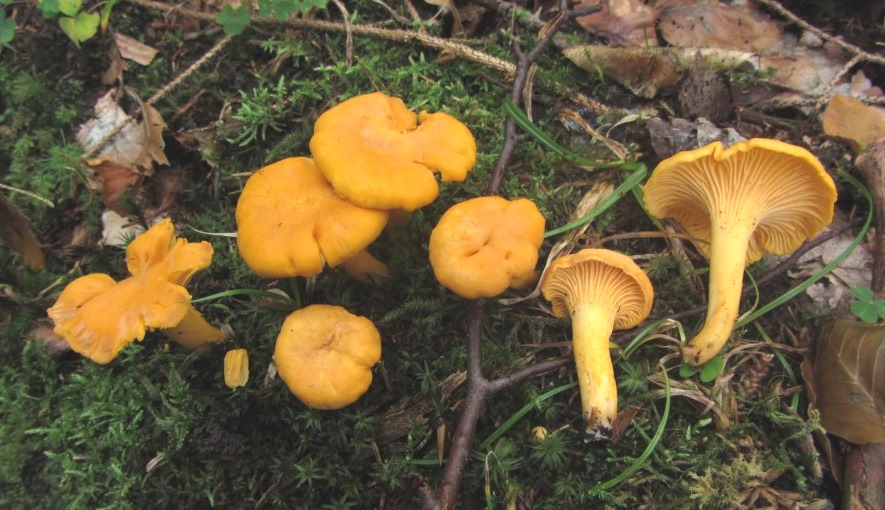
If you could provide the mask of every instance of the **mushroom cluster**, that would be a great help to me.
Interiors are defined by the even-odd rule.
[[[476,163],[476,144],[467,126],[446,113],[411,112],[401,99],[375,92],[347,99],[318,117],[310,143],[311,157],[291,157],[264,167],[249,177],[236,206],[237,245],[245,263],[260,277],[277,278],[318,275],[326,267],[342,266],[350,277],[370,283],[386,278],[390,270],[365,249],[380,235],[392,213],[397,217],[433,202],[439,193],[435,172],[442,181],[463,181]],[[321,409],[337,409],[352,403],[368,389],[372,377],[371,368],[381,357],[380,335],[369,320],[329,305],[312,305],[294,312],[286,319],[278,336],[274,358],[281,377],[296,397],[309,406]]]
[[[698,365],[707,362],[719,352],[730,336],[738,315],[744,270],[747,264],[757,261],[766,252],[781,255],[791,253],[804,241],[820,232],[832,219],[836,196],[835,184],[817,159],[805,149],[771,139],[754,139],[725,148],[718,142],[693,150],[681,152],[663,161],[657,166],[644,189],[645,205],[651,215],[675,220],[710,261],[708,310],[704,326],[697,335],[683,346],[682,355],[687,364]],[[613,329],[636,327],[649,314],[654,292],[647,276],[629,257],[605,250],[586,249],[554,260],[542,276],[540,288],[545,298],[552,302],[554,315],[572,318],[574,353],[585,421],[593,438],[609,437],[617,412],[617,388],[608,348],[608,339]]]
[[[152,227],[131,242],[126,251],[128,269],[132,276],[118,282],[106,274],[95,273],[79,277],[66,286],[55,303],[47,312],[54,325],[54,332],[65,339],[74,351],[100,364],[106,364],[113,360],[124,347],[137,340],[141,341],[149,329],[160,329],[173,340],[191,349],[225,339],[224,333],[207,322],[191,304],[191,297],[185,287],[193,275],[209,266],[213,253],[212,247],[208,242],[191,243],[182,238],[175,238],[172,220],[166,219]]]

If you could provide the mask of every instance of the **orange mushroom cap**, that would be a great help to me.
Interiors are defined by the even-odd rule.
[[[142,340],[148,329],[173,327],[180,323],[192,308],[190,295],[184,287],[195,273],[209,267],[213,253],[212,246],[208,242],[190,243],[183,239],[175,239],[172,221],[167,219],[154,226],[131,242],[127,250],[127,264],[133,276],[117,283],[106,274],[91,274],[75,279],[61,293],[57,301],[47,312],[55,325],[54,332],[67,340],[73,350],[103,365],[114,359],[122,348],[136,340]]]
[[[456,204],[445,212],[431,234],[429,245],[430,261],[437,279],[442,285],[459,295],[468,299],[497,296],[512,286],[524,286],[533,276],[544,234],[545,220],[533,202],[527,199],[507,200],[497,196],[475,198]]]
[[[370,93],[346,100],[322,114],[315,123],[314,134],[310,141],[310,151],[317,165],[338,193],[352,203],[369,208],[415,210],[432,202],[438,195],[438,185],[433,173],[438,171],[443,181],[463,181],[476,162],[476,144],[471,132],[464,124],[448,114],[420,112],[417,116],[407,108],[402,100],[379,93]]]
[[[678,153],[657,166],[645,187],[646,208],[653,216],[675,219],[689,235],[697,239],[696,247],[710,259],[708,312],[703,330],[683,348],[683,357],[689,364],[701,365],[716,355],[730,336],[738,314],[744,270],[747,264],[756,261],[766,252],[782,255],[792,252],[806,239],[814,236],[831,222],[837,194],[834,182],[817,159],[806,149],[775,140],[751,139],[725,149],[719,141],[695,150]]]
[[[372,381],[372,368],[381,358],[381,340],[380,335],[371,320],[352,314],[340,306],[318,304],[309,306],[291,313],[284,322],[275,345],[274,359],[280,377],[296,397],[308,406],[325,410],[338,409],[351,404],[367,391]]]
[[[388,216],[387,211],[368,209],[353,204],[339,197],[310,158],[299,157],[285,159],[262,168],[249,178],[238,201],[236,211],[238,247],[247,265],[258,275],[271,278],[314,275],[321,272],[325,264],[334,267],[356,255],[377,238],[385,226]]]

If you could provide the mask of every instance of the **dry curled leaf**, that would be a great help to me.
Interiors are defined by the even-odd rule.
[[[83,164],[94,170],[102,179],[103,200],[107,208],[123,213],[127,210],[121,200],[122,194],[130,187],[137,183],[143,175],[151,176],[154,163],[165,165],[169,164],[164,152],[165,144],[162,135],[166,125],[159,112],[151,106],[143,102],[130,91],[130,95],[141,107],[141,120],[132,120],[116,101],[111,90],[97,101],[95,107],[95,117],[82,124],[77,134],[77,140],[87,151],[96,148],[100,149],[95,157],[83,161]]]
[[[822,329],[813,354],[802,363],[802,373],[809,391],[810,406],[819,409],[821,425],[830,433],[856,444],[864,444],[872,442],[885,442],[885,327],[867,324],[858,321],[842,319],[831,322]]]
[[[15,206],[7,200],[4,195],[0,194],[0,240],[7,246],[21,255],[24,263],[32,269],[38,270],[45,267],[45,257],[37,239],[30,227],[29,222]]]
[[[86,148],[90,148],[100,143],[120,125],[127,123],[115,136],[102,147],[94,159],[89,162],[99,164],[102,161],[109,161],[117,165],[150,175],[154,163],[166,165],[168,161],[164,152],[165,145],[162,136],[166,124],[157,110],[133,96],[141,107],[142,119],[138,121],[133,120],[126,123],[129,117],[113,97],[113,91],[109,91],[95,103],[95,117],[82,124],[76,136],[78,142]]]
[[[858,153],[865,147],[885,136],[885,108],[867,105],[857,99],[841,94],[836,94],[829,103],[823,115],[823,129],[827,135],[847,141],[854,152]]]
[[[142,65],[146,66],[150,64],[158,52],[158,50],[139,41],[131,37],[114,31],[113,36],[117,48],[122,58],[130,60]]]
[[[731,68],[746,64],[754,66],[752,53],[711,48],[616,48],[600,45],[579,45],[562,51],[564,56],[580,67],[595,74],[600,73],[623,86],[639,97],[652,98],[665,89],[674,88],[682,79],[684,72],[684,62],[690,61],[698,55],[707,64],[715,64],[722,68]]]
[[[586,30],[606,38],[610,44],[617,46],[658,46],[655,30],[655,25],[657,14],[655,8],[647,5],[639,0],[612,0],[605,3],[602,10],[589,15],[579,17],[575,20]],[[574,7],[580,9],[596,5],[599,0],[586,0]]]
[[[711,2],[701,2],[693,4],[678,4],[661,8],[659,27],[663,38],[673,46],[685,48],[715,48],[753,52],[761,52],[779,43],[783,37],[779,25],[769,17],[755,9],[749,2],[739,5]]]

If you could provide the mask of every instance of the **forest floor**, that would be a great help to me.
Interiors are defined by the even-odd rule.
[[[600,13],[576,15],[596,2],[561,9],[557,1],[435,0],[338,2],[322,0],[195,1],[178,4],[151,0],[0,0],[0,393],[0,507],[17,509],[290,508],[550,508],[834,508],[845,504],[855,483],[838,454],[852,448],[825,430],[828,386],[837,377],[807,357],[814,342],[840,345],[885,315],[885,284],[872,269],[882,258],[871,224],[884,180],[870,181],[885,157],[875,142],[885,134],[881,2],[725,2],[612,0]],[[381,281],[355,281],[337,267],[308,278],[260,278],[245,264],[235,238],[237,200],[254,171],[285,158],[308,155],[317,117],[347,99],[374,92],[400,98],[411,111],[446,112],[469,127],[477,146],[476,165],[463,182],[440,182],[437,200],[412,212],[403,225],[386,229],[368,249],[391,270]],[[698,369],[683,363],[680,348],[705,322],[709,262],[692,243],[646,211],[641,188],[661,160],[718,141],[729,144],[752,138],[774,139],[807,149],[822,163],[838,192],[832,223],[790,255],[766,256],[748,267],[738,324],[721,354]],[[650,315],[639,327],[614,334],[611,354],[618,383],[620,413],[612,441],[587,441],[572,356],[570,320],[553,316],[549,302],[528,288],[485,299],[466,300],[439,284],[428,261],[428,237],[444,212],[458,202],[489,194],[532,200],[547,222],[536,270],[542,272],[553,256],[597,246],[626,253],[649,275],[656,296]],[[125,248],[138,234],[167,217],[183,239],[212,244],[212,263],[187,283],[196,308],[211,324],[224,325],[228,338],[192,352],[153,330],[103,365],[73,352],[46,314],[67,284],[86,274],[103,273],[118,281],[130,277]],[[277,374],[272,355],[283,320],[298,307],[333,304],[373,321],[382,338],[382,354],[367,393],[341,410],[315,410],[295,398]],[[865,329],[862,354],[838,362],[852,387],[873,399],[870,407],[838,411],[862,422],[851,439],[859,443],[883,433],[883,334]],[[225,385],[224,358],[234,348],[248,351],[249,380],[234,390]],[[519,127],[509,102],[528,115]],[[832,319],[856,317],[866,322],[832,324]]]

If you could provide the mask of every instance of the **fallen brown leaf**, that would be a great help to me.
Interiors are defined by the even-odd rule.
[[[145,66],[149,65],[153,60],[158,52],[158,50],[124,34],[114,32],[113,37],[117,48],[122,58],[130,60]]]
[[[575,19],[585,30],[606,38],[611,45],[631,47],[658,46],[655,28],[656,19],[658,14],[655,8],[649,6],[639,0],[611,0],[606,2],[603,10],[584,16]],[[598,0],[586,0],[574,8],[579,9],[599,4]]]
[[[149,175],[153,170],[154,163],[169,164],[164,152],[165,145],[161,134],[166,126],[161,115],[153,107],[142,102],[133,93],[129,93],[141,104],[142,120],[129,122],[109,141],[101,148],[92,162],[97,164],[104,160]],[[80,144],[88,148],[98,144],[129,118],[113,97],[115,91],[109,91],[96,102],[95,107],[96,117],[81,125],[76,137]]]
[[[4,195],[0,193],[0,240],[9,247],[20,254],[25,265],[32,269],[38,270],[45,268],[45,257],[37,239],[30,227],[29,221]]]
[[[824,132],[829,136],[845,140],[856,154],[872,143],[885,136],[885,108],[867,105],[857,99],[837,93],[831,100],[824,112],[822,121]]]
[[[125,192],[141,180],[142,175],[134,171],[129,167],[105,160],[98,160],[91,162],[85,162],[101,177],[102,193],[103,201],[106,207],[121,214],[125,214],[129,208],[123,203],[122,198]]]
[[[175,204],[179,196],[185,190],[186,184],[186,174],[181,168],[176,167],[160,170],[150,179],[150,184],[153,191],[155,207],[145,210],[145,217],[150,218],[159,215],[170,210]]]
[[[625,87],[638,97],[653,98],[664,89],[676,87],[682,77],[683,73],[680,63],[670,51],[653,48],[615,48],[599,45],[585,45],[567,49],[562,52],[567,58],[582,68],[591,72],[601,71],[605,76]]]
[[[45,345],[49,354],[54,355],[62,354],[71,350],[67,341],[63,338],[55,334],[52,326],[46,325],[39,325],[25,335],[25,340],[36,341]]]
[[[809,389],[810,407],[816,407],[820,414],[821,425],[831,434],[841,437],[855,444],[864,444],[872,442],[885,442],[885,327],[868,324],[853,320],[842,319],[831,322],[822,329],[809,362],[803,365],[803,376]]]
[[[711,2],[688,3],[684,2],[671,2],[666,6],[661,8],[659,26],[663,38],[673,46],[685,48],[715,48],[753,52],[761,52],[781,42],[783,36],[779,25],[769,17],[753,8],[749,1],[740,6]]]

